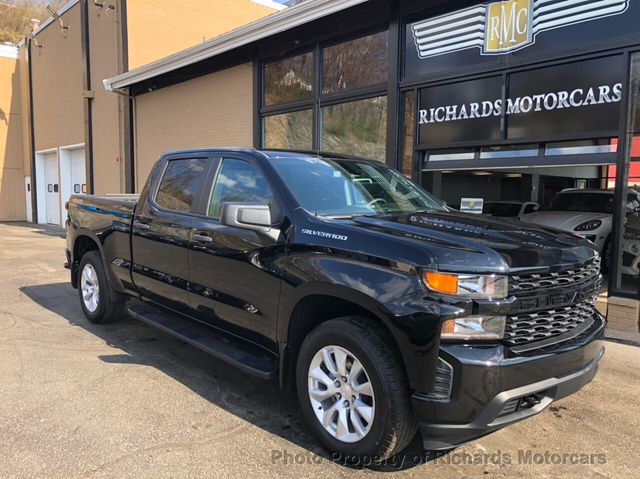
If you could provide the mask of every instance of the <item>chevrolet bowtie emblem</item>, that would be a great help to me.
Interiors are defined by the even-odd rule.
[[[508,53],[534,44],[537,35],[545,31],[624,13],[629,5],[629,0],[509,0],[476,6],[413,24],[411,28],[419,57],[423,59],[467,49],[479,48],[482,54],[491,55]]]

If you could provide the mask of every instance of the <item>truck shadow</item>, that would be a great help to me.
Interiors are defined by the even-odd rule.
[[[331,461],[353,468],[362,468],[363,465],[334,458],[310,437],[303,426],[296,398],[281,391],[275,381],[264,381],[257,379],[166,334],[130,317],[114,324],[96,325],[86,320],[78,303],[77,292],[67,282],[21,287],[20,291],[38,304],[65,319],[72,325],[81,328],[105,341],[108,345],[123,351],[116,354],[98,356],[100,360],[113,364],[137,364],[153,367],[192,390],[210,403],[270,433],[278,436],[305,449],[309,455],[306,459],[318,462]],[[402,455],[393,458],[380,465],[367,466],[371,469],[388,472],[409,469],[441,456],[423,453],[419,434],[410,446]],[[277,454],[285,451],[273,451],[269,460],[280,459]]]

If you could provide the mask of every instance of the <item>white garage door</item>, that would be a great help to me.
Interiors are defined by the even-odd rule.
[[[71,194],[80,194],[85,193],[86,187],[85,157],[84,149],[76,149],[70,151],[70,161],[71,183]]]
[[[46,207],[46,223],[60,225],[60,200],[58,166],[57,157],[57,153],[49,153],[44,155],[44,168]]]

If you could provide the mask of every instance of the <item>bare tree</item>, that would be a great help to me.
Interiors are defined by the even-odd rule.
[[[47,2],[40,0],[0,0],[0,43],[8,42],[15,43],[19,41],[24,36],[24,28],[31,28],[31,20],[36,19],[40,21],[44,20],[49,16],[46,10],[46,6],[50,4],[56,10],[66,3],[66,0],[52,0]]]

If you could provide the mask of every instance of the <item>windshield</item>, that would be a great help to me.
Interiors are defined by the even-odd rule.
[[[497,217],[513,217],[518,216],[521,206],[520,204],[512,203],[485,203],[483,207],[483,214],[489,215]]]
[[[334,217],[372,215],[385,215],[397,213],[411,213],[419,211],[446,211],[439,201],[396,171],[384,166],[364,161],[322,158],[278,158],[270,161],[300,205],[308,211],[318,216]]]
[[[554,196],[549,203],[540,209],[540,211],[557,211],[580,212],[589,212],[609,214],[613,214],[613,207],[614,195],[605,193],[577,193],[561,193]]]

